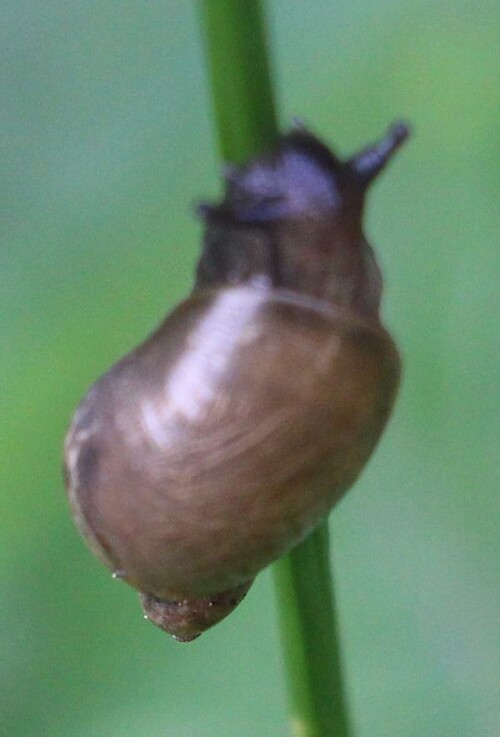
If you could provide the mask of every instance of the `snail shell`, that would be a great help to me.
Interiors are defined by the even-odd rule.
[[[301,129],[283,137],[276,151],[228,174],[225,199],[219,205],[202,207],[206,232],[194,290],[144,343],[118,362],[91,388],[77,410],[66,439],[66,472],[69,497],[76,523],[99,558],[140,592],[147,616],[180,640],[192,639],[226,615],[242,599],[257,573],[305,538],[357,478],[372,452],[390,415],[399,380],[400,364],[396,347],[378,317],[382,281],[373,253],[361,232],[361,215],[365,189],[406,135],[406,129],[398,125],[381,143],[342,163],[311,134]]]

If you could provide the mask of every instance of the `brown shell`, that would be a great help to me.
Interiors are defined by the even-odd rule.
[[[150,338],[102,377],[81,402],[66,440],[68,493],[77,523],[99,556],[138,590],[163,600],[209,597],[249,582],[259,571],[300,542],[353,483],[369,457],[386,423],[397,389],[400,363],[394,343],[377,321],[364,320],[324,302],[282,290],[243,285],[196,293],[174,310]]]

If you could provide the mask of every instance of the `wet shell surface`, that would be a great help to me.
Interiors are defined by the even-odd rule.
[[[198,295],[181,304],[146,343],[121,361],[93,387],[77,411],[67,440],[70,498],[75,517],[100,557],[135,587],[161,598],[210,595],[240,585],[304,538],[356,478],[376,444],[389,413],[398,381],[399,363],[394,345],[385,331],[328,306],[281,291],[270,296],[261,289],[243,286]]]

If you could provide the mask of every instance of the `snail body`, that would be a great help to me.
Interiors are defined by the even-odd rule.
[[[244,595],[258,572],[303,540],[358,477],[380,437],[391,410],[399,381],[400,364],[396,346],[379,321],[381,277],[372,251],[361,231],[361,214],[365,189],[407,134],[400,125],[379,144],[343,163],[310,133],[300,130],[283,137],[276,151],[237,170],[227,171],[226,197],[220,205],[201,207],[207,228],[193,293],[173,310],[154,333],[95,383],[77,410],[66,440],[66,472],[69,498],[77,524],[98,556],[140,592],[147,615],[179,639],[191,639],[229,613]]]

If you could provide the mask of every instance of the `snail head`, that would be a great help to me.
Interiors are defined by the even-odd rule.
[[[198,212],[207,220],[232,217],[240,223],[256,224],[277,221],[286,218],[299,218],[305,214],[342,213],[355,202],[361,210],[365,192],[369,185],[378,175],[409,135],[409,127],[401,122],[393,125],[382,139],[345,160],[340,159],[323,143],[301,124],[297,124],[290,132],[282,136],[275,150],[243,166],[226,164],[222,171],[226,186],[224,200],[216,206],[202,204]]]

